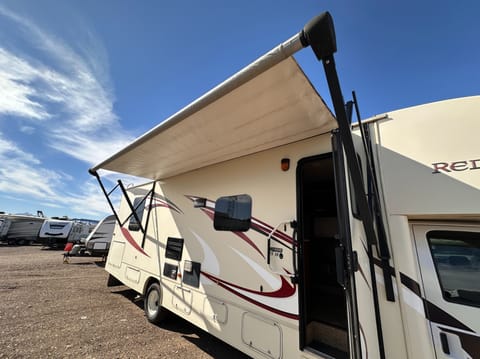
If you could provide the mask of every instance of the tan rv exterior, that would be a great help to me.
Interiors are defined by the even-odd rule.
[[[479,358],[480,346],[480,152],[478,148],[480,96],[443,101],[386,113],[353,126],[352,135],[366,193],[373,194],[370,187],[376,187],[379,202],[372,206],[376,224],[383,223],[385,242],[371,242],[357,209],[358,193],[351,185],[352,174],[343,148],[338,146],[337,121],[290,54],[284,55],[275,65],[270,63],[257,75],[230,79],[218,88],[214,89],[90,171],[109,170],[149,178],[153,181],[124,191],[105,269],[116,279],[145,297],[145,313],[150,322],[161,322],[167,309],[252,357],[261,358]]]

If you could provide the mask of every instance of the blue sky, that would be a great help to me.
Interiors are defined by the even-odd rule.
[[[458,1],[322,1],[250,0],[231,2],[215,0],[170,2],[150,0],[135,1],[131,0],[2,0],[0,4],[0,149],[0,210],[13,213],[42,211],[49,216],[64,215],[97,219],[108,213],[108,206],[94,179],[87,173],[88,169],[177,111],[269,50],[298,32],[311,18],[325,10],[330,11],[334,19],[337,38],[336,62],[345,99],[349,100],[351,89],[356,91],[363,117],[433,101],[479,94],[480,76],[480,20],[480,3],[472,0]],[[330,103],[321,64],[317,63],[310,49],[299,52],[296,58],[322,96]]]

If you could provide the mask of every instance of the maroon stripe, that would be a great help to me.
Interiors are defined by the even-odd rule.
[[[137,243],[133,238],[130,233],[126,228],[122,227],[121,226],[121,230],[123,235],[128,242],[129,243],[138,251],[144,255],[148,257],[150,257]]]
[[[250,292],[256,294],[263,295],[267,297],[278,297],[282,298],[285,297],[285,293],[290,293],[289,288],[293,288],[293,292],[290,292],[292,296],[295,292],[295,288],[289,286],[287,281],[282,277],[282,286],[279,290],[275,292],[267,293],[255,291],[240,287],[236,285],[226,282],[207,273],[203,272],[201,273],[210,279],[223,288],[241,298],[255,305],[278,315],[297,320],[300,319],[298,315],[280,310],[267,305],[263,303],[257,301],[243,294],[236,291],[232,288],[230,286]],[[282,293],[282,296],[274,295],[270,295],[274,293]],[[285,287],[284,282],[287,284]]]

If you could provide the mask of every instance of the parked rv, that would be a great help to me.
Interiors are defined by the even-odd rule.
[[[108,253],[115,225],[115,215],[111,215],[106,217],[96,225],[96,226],[88,236],[88,237],[80,239],[80,241],[74,244],[71,242],[72,245],[68,245],[65,247],[64,262],[68,262],[70,256],[84,256],[101,257],[105,258]]]
[[[45,220],[41,228],[39,235],[39,241],[45,246],[57,249],[63,249],[67,242],[75,243],[79,242],[83,238],[85,239],[93,228],[91,224],[83,221],[71,220],[67,218],[59,218],[58,217]]]
[[[97,225],[86,239],[85,242],[86,252],[90,254],[91,256],[102,257],[107,255],[109,250],[110,245],[114,231],[115,225],[115,215],[111,215],[106,217],[101,221]]]
[[[308,23],[303,30],[92,169],[116,217],[117,224],[105,267],[110,276],[109,285],[119,281],[143,295],[146,319],[157,324],[170,311],[255,358],[480,358],[480,283],[479,279],[480,217],[480,162],[478,150],[480,96],[449,100],[390,112],[352,125],[345,106],[334,64],[335,38],[331,16],[326,12]],[[292,55],[308,45],[324,67],[336,116],[330,111]],[[126,188],[121,181],[109,192],[97,172],[101,169],[152,179],[144,185]],[[109,198],[115,189],[123,194],[118,212]]]
[[[14,214],[4,214],[0,215],[0,240],[12,244],[20,245],[27,244],[31,244],[37,241],[40,228],[45,220],[41,212],[37,216],[25,214],[26,215]]]
[[[8,217],[4,215],[0,215],[0,241],[4,241],[6,238],[8,232],[9,226],[10,228],[11,221]]]

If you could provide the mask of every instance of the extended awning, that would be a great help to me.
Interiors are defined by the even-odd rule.
[[[303,48],[297,35],[272,50],[221,84],[137,139],[120,151],[91,169],[93,172],[103,169],[156,180],[166,178],[200,168],[290,143],[328,132],[337,127],[336,120],[293,57],[293,53]]]

